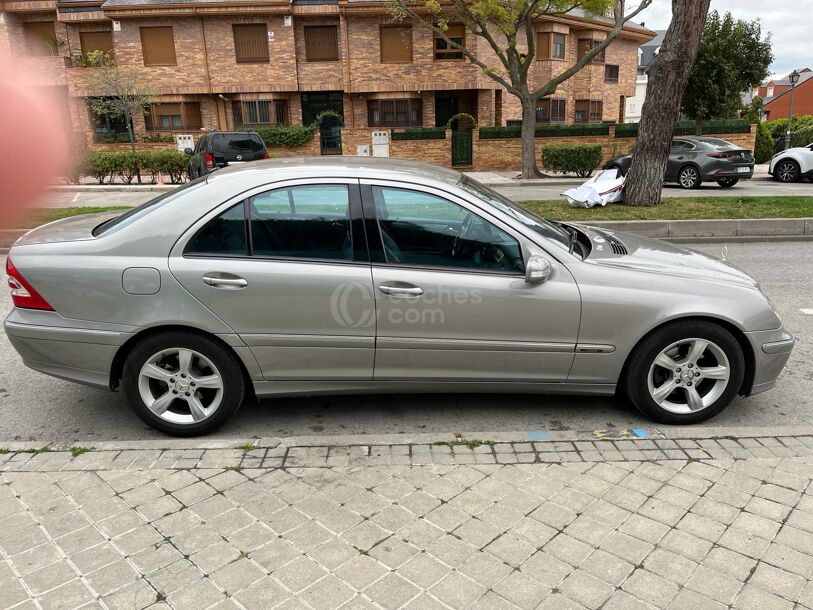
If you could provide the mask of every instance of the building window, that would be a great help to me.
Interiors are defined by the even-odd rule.
[[[176,56],[172,26],[161,26],[159,27],[140,27],[140,33],[144,65],[149,66],[172,65],[176,65]]]
[[[446,39],[440,36],[436,33],[434,39],[434,60],[463,60],[463,52],[459,48],[449,44]],[[449,39],[460,47],[465,48],[465,30],[463,24],[449,24],[445,34]]]
[[[579,39],[578,44],[577,59],[580,59],[593,49],[603,43],[603,41],[588,39]],[[592,63],[604,63],[605,59],[605,48],[592,59]]]
[[[155,103],[150,105],[149,113],[145,113],[146,130],[151,131],[195,129],[200,129],[202,125],[200,107],[199,102],[178,102],[176,103]]]
[[[80,41],[81,51],[84,56],[93,51],[100,51],[112,56],[113,54],[113,40],[111,31],[95,31],[93,32],[80,32]]]
[[[304,26],[304,32],[306,59],[309,62],[338,61],[339,57],[338,46],[338,27],[334,25],[321,25],[317,26]]]
[[[289,124],[288,101],[283,99],[281,100],[262,100],[240,101],[233,102],[233,107],[234,121],[235,125],[285,125]]]
[[[564,34],[549,32],[541,32],[537,34],[537,58],[541,60],[560,59],[565,59],[566,45],[566,35]]]
[[[381,63],[397,63],[412,62],[413,58],[412,47],[412,30],[411,26],[398,26],[382,25],[380,28],[380,59]]]
[[[542,98],[537,104],[536,117],[537,123],[554,123],[565,122],[566,118],[566,99],[561,99]]]
[[[604,77],[606,82],[617,83],[619,80],[619,65],[611,65],[607,64],[609,65],[605,65],[605,75]]]
[[[393,127],[420,126],[422,122],[422,100],[418,98],[409,98],[405,99],[385,99],[368,101],[368,126],[373,127]]]
[[[47,56],[56,56],[58,53],[59,42],[56,36],[54,21],[43,21],[41,22],[24,22],[22,25],[26,52],[28,56],[38,57]]]
[[[585,100],[577,100],[575,104],[575,114],[574,121],[578,123],[597,122],[601,122],[603,117],[603,101]]]
[[[260,24],[233,24],[233,33],[235,49],[235,57],[237,63],[267,63],[269,60],[267,37],[267,25],[264,23]]]

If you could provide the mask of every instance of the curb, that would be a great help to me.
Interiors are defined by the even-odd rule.
[[[794,241],[813,240],[813,218],[773,218],[769,219],[737,219],[679,220],[600,221],[587,221],[580,223],[609,230],[626,232],[678,242],[728,241],[733,242]],[[0,251],[10,247],[27,229],[0,229]]]

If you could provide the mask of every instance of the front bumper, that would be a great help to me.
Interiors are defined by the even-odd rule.
[[[778,377],[788,361],[795,343],[795,339],[791,333],[782,327],[774,330],[749,332],[745,334],[750,343],[755,356],[755,366],[753,380],[750,388],[744,388],[746,395],[752,395],[768,390],[774,386]]]
[[[87,385],[110,389],[110,373],[114,357],[120,348],[132,334],[127,332],[35,324],[21,322],[13,309],[4,323],[4,330],[11,344],[21,356],[25,365],[33,369],[58,378]]]

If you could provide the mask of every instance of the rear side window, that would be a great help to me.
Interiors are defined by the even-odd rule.
[[[353,256],[349,210],[349,194],[347,185],[308,185],[270,191],[253,197],[249,200],[250,226],[253,254],[260,256],[275,256],[291,258],[304,258],[352,260]]]
[[[221,254],[243,256],[248,254],[244,205],[242,202],[225,211],[207,224],[204,228],[195,235],[187,247],[187,252],[202,254]]]

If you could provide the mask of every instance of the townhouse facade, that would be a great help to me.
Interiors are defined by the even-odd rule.
[[[382,1],[359,0],[1,0],[0,7],[0,54],[6,55],[64,101],[66,127],[87,145],[120,140],[127,129],[121,120],[99,118],[91,109],[91,99],[105,92],[90,90],[86,60],[90,51],[105,51],[120,65],[134,66],[155,97],[147,112],[133,119],[133,130],[147,142],[178,133],[257,126],[310,124],[324,109],[334,111],[341,119],[328,118],[323,129],[374,130],[443,126],[457,113],[471,114],[480,126],[511,125],[521,121],[519,101],[429,30],[409,23],[393,21]],[[624,122],[625,97],[635,94],[639,44],[653,38],[654,32],[630,23],[613,43],[588,66],[539,103],[536,116],[540,123]],[[537,57],[530,71],[531,83],[541,83],[560,72],[607,35],[610,27],[608,20],[567,15],[542,19],[535,26]],[[452,22],[447,33],[492,66],[499,64],[485,41]]]

